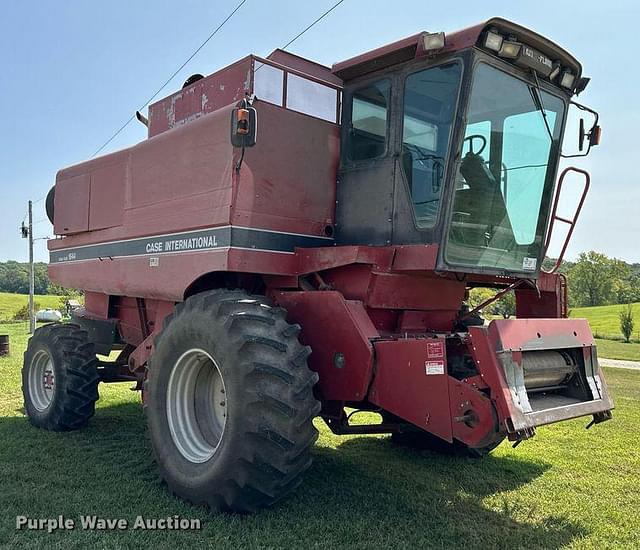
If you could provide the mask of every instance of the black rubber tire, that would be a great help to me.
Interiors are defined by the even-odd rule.
[[[47,217],[52,225],[54,224],[54,215],[55,189],[54,185],[49,191],[46,197],[45,202],[45,209]]]
[[[396,445],[406,447],[417,450],[426,450],[445,455],[475,458],[482,458],[486,456],[498,446],[504,439],[504,435],[496,434],[496,438],[489,444],[480,448],[473,448],[457,440],[450,443],[430,433],[416,430],[417,431],[410,431],[394,433],[391,436],[391,442]]]
[[[97,360],[92,343],[88,339],[88,333],[76,325],[63,323],[48,324],[37,329],[29,341],[25,352],[22,373],[22,387],[25,411],[31,423],[40,428],[55,431],[66,431],[75,430],[85,426],[95,412],[95,403],[99,397],[98,391],[99,377],[97,369]],[[55,383],[50,403],[44,410],[38,410],[33,402],[29,386],[29,374],[35,355],[41,351],[47,352],[52,361]]]
[[[160,474],[172,493],[192,503],[206,505],[215,510],[245,513],[270,506],[293,491],[301,483],[303,474],[312,464],[310,451],[318,436],[313,420],[320,410],[320,404],[312,394],[318,375],[307,368],[307,360],[312,350],[298,342],[300,326],[286,323],[286,311],[273,306],[262,296],[251,296],[243,291],[213,290],[192,296],[177,306],[173,314],[166,319],[162,330],[156,339],[145,385],[145,405],[152,447]],[[214,359],[222,376],[226,393],[226,421],[220,442],[213,456],[199,464],[186,459],[173,441],[167,418],[167,390],[171,373],[181,355],[194,347],[203,350]]]

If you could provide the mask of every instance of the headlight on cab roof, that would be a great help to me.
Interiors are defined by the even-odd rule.
[[[510,59],[516,59],[519,55],[522,47],[521,43],[510,41],[503,41],[502,46],[498,52],[498,56]]]
[[[504,35],[494,26],[484,31],[479,44],[483,49],[488,50],[502,58],[510,61],[522,69],[535,71],[538,75],[570,91],[576,90],[576,76],[569,68],[561,66],[560,61],[551,59],[540,51],[518,40],[518,36],[512,34]],[[437,34],[424,36],[425,49],[434,50],[437,43],[435,38]],[[434,42],[433,46],[427,46],[427,40]]]
[[[490,30],[486,32],[484,43],[484,47],[495,52],[499,52],[502,47],[504,37],[494,30]]]
[[[568,89],[573,89],[575,81],[575,75],[570,72],[571,71],[565,70],[562,74],[560,81],[560,85],[565,88]]]
[[[424,50],[428,52],[432,52],[443,49],[445,45],[445,32],[440,32],[438,33],[431,33],[425,34],[423,38],[423,42]]]

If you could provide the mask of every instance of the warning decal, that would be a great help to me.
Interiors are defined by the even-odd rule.
[[[444,361],[440,360],[441,361],[425,361],[425,369],[426,375],[440,375],[445,374],[445,368]]]
[[[431,342],[427,343],[427,357],[430,359],[444,359],[444,343],[441,341]]]

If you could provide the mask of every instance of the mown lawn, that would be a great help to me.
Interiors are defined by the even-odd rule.
[[[315,463],[298,492],[278,507],[250,517],[215,515],[172,498],[158,481],[150,454],[139,397],[125,383],[102,387],[97,414],[86,429],[68,434],[50,433],[33,428],[23,416],[19,372],[26,336],[23,325],[5,325],[11,332],[13,355],[0,361],[0,546],[22,548],[52,546],[63,548],[107,547],[111,548],[180,547],[240,548],[245,547],[282,548],[389,548],[460,547],[477,548],[640,548],[640,448],[636,442],[640,420],[640,372],[610,369],[606,374],[617,405],[614,420],[585,431],[585,418],[541,429],[536,437],[514,449],[503,443],[492,456],[481,461],[446,457],[394,448],[385,437],[336,437],[318,422],[322,434],[314,452]],[[80,515],[93,514],[111,518],[162,518],[175,515],[202,519],[203,529],[197,532],[122,531],[118,532],[61,531],[50,534],[15,530],[15,517],[19,514],[35,517],[54,517],[60,514],[78,520]]]
[[[17,311],[28,303],[28,295],[0,292],[0,320],[11,320]],[[34,303],[41,308],[52,308],[56,309],[59,307],[61,298],[60,296],[46,295],[36,295],[34,298]],[[2,332],[2,328],[0,325],[0,332]]]
[[[620,327],[619,313],[626,306],[618,304],[616,305],[598,306],[592,307],[572,308],[570,312],[570,317],[575,318],[584,318],[588,319],[592,331],[597,337],[604,338],[622,338]],[[640,339],[640,303],[634,303],[632,305],[636,323],[632,339]]]
[[[603,358],[616,359],[635,361],[640,361],[640,344],[635,342],[627,343],[622,341],[601,339],[596,339],[598,356]]]

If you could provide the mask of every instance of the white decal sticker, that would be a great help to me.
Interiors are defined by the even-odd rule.
[[[155,256],[157,257],[150,257],[149,260],[149,266],[152,267],[158,267],[159,265],[159,257]]]
[[[537,264],[537,259],[535,258],[528,257],[524,257],[522,267],[524,271],[535,271]]]
[[[445,373],[444,361],[425,361],[425,367],[426,375],[441,375]]]
[[[435,342],[431,342],[427,343],[427,357],[430,359],[435,359],[444,358],[444,345],[442,341],[437,341]]]

